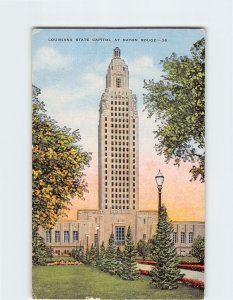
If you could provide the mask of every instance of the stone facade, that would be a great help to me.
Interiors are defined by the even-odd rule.
[[[124,218],[122,220],[120,215],[115,216],[109,221],[104,214],[99,211],[80,211],[78,214],[80,218],[76,221],[66,221],[58,222],[52,231],[47,231],[41,228],[40,229],[40,234],[45,238],[47,245],[50,245],[53,249],[54,255],[68,255],[72,249],[77,249],[84,246],[84,249],[92,244],[97,245],[103,241],[107,244],[110,234],[115,231],[116,226],[126,226],[126,222],[128,225],[128,220]],[[179,222],[172,222],[174,232],[171,237],[176,247],[178,255],[183,256],[188,255],[192,245],[193,239],[197,237],[198,235],[205,236],[205,226],[204,222],[186,221],[188,222],[181,221]],[[135,223],[131,223],[131,225],[134,230],[133,232],[135,244],[141,239],[147,241],[156,233],[157,217],[157,212],[145,211],[137,211],[135,215]],[[56,237],[58,230],[60,238],[56,240]],[[108,227],[110,223],[114,227]],[[117,245],[122,243],[116,241]],[[68,240],[64,235],[69,236]],[[74,232],[78,232],[77,236]],[[68,234],[64,232],[69,232]]]

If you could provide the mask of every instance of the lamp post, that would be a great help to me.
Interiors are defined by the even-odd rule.
[[[161,205],[161,196],[162,186],[164,181],[164,177],[161,172],[160,169],[158,173],[155,177],[155,178],[157,184],[158,192],[158,215],[160,215]]]
[[[99,233],[100,225],[98,224],[96,225],[97,239],[97,246],[96,244],[97,248],[97,257],[99,257]]]
[[[88,240],[89,236],[90,235],[86,234],[86,239],[87,247],[88,249]]]

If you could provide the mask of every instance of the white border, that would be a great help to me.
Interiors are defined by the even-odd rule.
[[[232,175],[233,165],[232,161],[233,145],[232,130],[233,126],[232,89],[232,1],[202,0],[189,1],[185,0],[135,1],[113,0],[85,1],[72,0],[60,1],[8,1],[4,2],[0,0],[1,40],[1,99],[1,227],[1,243],[0,252],[1,262],[0,285],[0,299],[31,299],[30,230],[31,215],[30,208],[31,204],[30,149],[31,140],[30,81],[30,32],[32,26],[109,26],[198,26],[204,26],[207,30],[207,173],[206,196],[207,206],[207,276],[206,299],[233,299],[232,276],[233,259],[232,254],[233,245],[232,230]]]

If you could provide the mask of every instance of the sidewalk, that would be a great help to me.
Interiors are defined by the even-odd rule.
[[[180,269],[182,274],[185,274],[185,277],[192,279],[196,279],[200,280],[204,282],[204,272],[195,271],[184,269]],[[150,270],[154,267],[150,265],[137,263],[137,269],[147,270],[151,271]]]

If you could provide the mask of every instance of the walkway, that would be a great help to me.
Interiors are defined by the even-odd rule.
[[[183,269],[180,269],[182,274],[185,274],[185,277],[192,279],[196,279],[200,280],[204,282],[204,272],[195,271]],[[153,266],[150,265],[137,263],[137,269],[150,270],[151,270]]]

